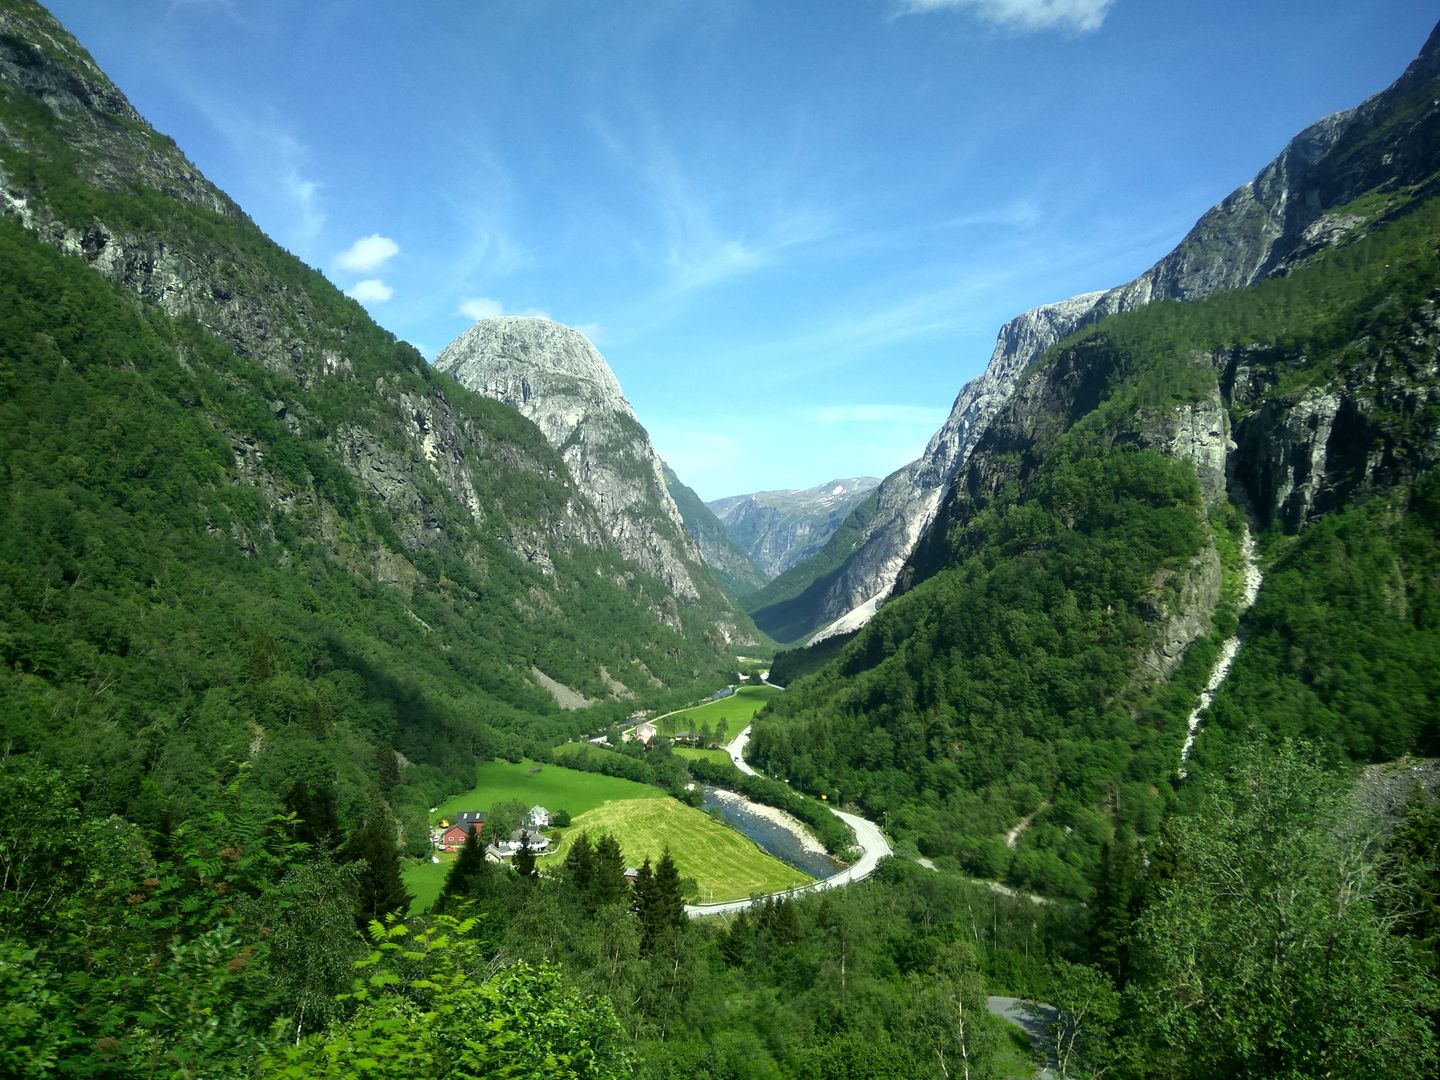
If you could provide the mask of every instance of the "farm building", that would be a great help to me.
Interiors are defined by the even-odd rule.
[[[464,845],[466,838],[471,831],[476,832],[477,838],[483,833],[485,818],[484,812],[474,811],[466,811],[458,814],[454,824],[441,820],[436,846],[442,851],[455,851]]]

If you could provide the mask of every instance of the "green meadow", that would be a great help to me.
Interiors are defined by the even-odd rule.
[[[576,816],[610,801],[666,797],[664,793],[647,785],[623,779],[566,768],[560,765],[525,762],[490,761],[477,765],[476,784],[472,791],[447,799],[432,816],[432,820],[451,817],[463,810],[488,811],[495,803],[517,800],[529,806],[541,805],[552,811],[563,809]]]
[[[461,810],[487,811],[497,803],[517,800],[529,806],[541,805],[552,811],[563,809],[576,817],[615,801],[667,800],[666,793],[644,784],[555,765],[525,762],[491,761],[477,765],[475,787],[442,803],[430,817],[431,825],[442,819],[450,820]],[[440,863],[424,860],[406,860],[401,868],[405,884],[413,897],[411,913],[419,913],[428,909],[438,895],[455,855],[437,852]],[[540,861],[542,870],[551,856],[547,856]],[[587,747],[599,753],[609,752],[596,747]]]
[[[756,713],[772,698],[783,691],[771,686],[741,686],[732,696],[693,707],[670,714],[656,721],[658,733],[671,736],[677,732],[698,730],[702,724],[708,724],[712,731],[722,719],[727,720],[729,737],[733,738],[750,723]]]
[[[682,877],[695,879],[699,901],[735,899],[805,884],[812,878],[762,851],[753,841],[701,811],[668,797],[658,799],[612,802],[576,817],[550,859],[559,863],[580,832],[588,831],[593,841],[601,832],[612,835],[622,848],[627,866],[638,866],[647,856],[653,864],[668,847]]]

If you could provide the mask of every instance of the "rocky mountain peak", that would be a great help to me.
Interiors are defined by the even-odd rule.
[[[582,332],[541,317],[509,316],[480,320],[443,350],[434,364],[472,390],[508,404],[532,421],[563,457],[576,485],[589,496],[620,552],[666,582],[678,598],[687,602],[700,596],[697,574],[705,574],[702,557],[684,528],[679,511],[665,484],[662,464],[606,361]]]
[[[563,392],[566,397],[593,409],[622,411],[634,417],[616,377],[594,345],[580,331],[540,316],[504,316],[480,320],[444,350],[436,364],[486,395],[506,401],[522,411],[535,397]]]

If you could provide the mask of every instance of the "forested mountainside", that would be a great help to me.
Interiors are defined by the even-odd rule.
[[[10,3],[0,17],[0,190],[4,328],[0,340],[0,469],[7,498],[0,540],[3,742],[11,754],[35,754],[68,769],[92,768],[85,796],[91,813],[119,812],[147,826],[201,812],[237,777],[277,798],[295,782],[338,779],[343,821],[354,823],[377,797],[391,810],[423,808],[470,774],[477,756],[552,744],[584,723],[561,710],[547,689],[552,680],[619,711],[634,690],[697,685],[728,665],[727,636],[714,611],[687,603],[621,553],[541,432],[511,409],[466,390],[371,322],[359,306],[275,245],[137,114],[76,44],[35,4]],[[423,843],[423,821],[411,814],[406,834]]]
[[[812,563],[803,564],[746,603],[758,626],[782,641],[800,641],[818,632],[848,632],[863,624],[890,594],[912,550],[928,527],[992,416],[1007,402],[1022,374],[1057,342],[1106,316],[1159,300],[1194,300],[1285,273],[1330,244],[1352,238],[1355,209],[1346,205],[1374,188],[1419,190],[1431,182],[1436,139],[1432,86],[1439,60],[1432,40],[1395,85],[1358,107],[1326,118],[1297,135],[1272,163],[1203,217],[1171,253],[1135,280],[1106,291],[1087,294],[1025,312],[1002,328],[986,371],[961,389],[947,421],[932,438],[921,458],[886,478],[877,491],[874,506],[863,506]]]
[[[805,489],[764,491],[714,500],[707,505],[723,523],[731,538],[749,554],[767,581],[817,554],[857,505],[864,501],[881,481],[873,477],[839,478]]]
[[[1435,590],[1440,551],[1435,464],[1440,455],[1440,180],[1440,42],[1436,38],[1393,90],[1366,105],[1364,127],[1349,126],[1308,175],[1335,204],[1308,228],[1312,243],[1291,250],[1260,283],[1186,303],[1156,303],[1105,318],[1044,352],[987,424],[901,576],[901,592],[822,670],[797,682],[755,725],[755,761],[806,786],[884,815],[929,854],[954,856],[971,871],[1082,899],[1105,844],[1120,830],[1152,835],[1172,801],[1188,714],[1240,612],[1244,534],[1255,531],[1266,581],[1241,626],[1244,645],[1201,730],[1192,774],[1270,736],[1306,736],[1339,762],[1439,752],[1440,616]]]
[[[665,482],[687,531],[727,595],[739,601],[763,586],[764,578],[749,555],[730,536],[725,526],[706,503],[666,465],[664,469]]]

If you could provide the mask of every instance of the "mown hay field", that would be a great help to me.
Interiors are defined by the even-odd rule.
[[[653,865],[668,846],[682,878],[694,878],[697,888],[695,898],[702,902],[741,898],[757,893],[780,891],[812,880],[809,876],[764,852],[751,840],[704,813],[667,796],[662,799],[624,800],[611,802],[575,817],[555,853],[541,863],[545,872],[555,872],[579,833],[589,831],[592,841],[604,832],[613,836],[621,846],[627,866],[638,866],[648,856]]]

